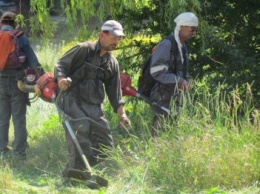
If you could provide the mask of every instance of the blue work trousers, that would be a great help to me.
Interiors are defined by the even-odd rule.
[[[10,121],[12,117],[14,129],[14,137],[13,148],[14,154],[19,155],[24,155],[26,147],[27,141],[26,117],[28,94],[25,93],[19,90],[17,86],[17,81],[16,77],[4,75],[0,74],[0,151],[7,149],[9,138],[9,133]]]

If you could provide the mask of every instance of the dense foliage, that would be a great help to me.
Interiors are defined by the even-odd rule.
[[[260,47],[259,42],[260,38],[259,34],[260,30],[259,20],[260,12],[260,2],[252,0],[247,2],[230,0],[230,1],[217,0],[212,2],[208,1],[204,4],[203,19],[210,25],[201,32],[204,34],[204,44],[202,44],[202,39],[197,39],[197,43],[193,49],[193,53],[197,54],[193,59],[196,75],[198,74],[200,78],[205,77],[209,77],[213,89],[220,83],[225,84],[224,90],[231,91],[236,87],[240,87],[240,92],[245,94],[246,90],[245,89],[247,84],[252,85],[252,90],[256,103],[259,103],[260,93],[259,91],[260,85],[257,78],[260,73],[260,65],[259,61],[260,57]]]
[[[228,92],[237,87],[245,99],[247,85],[252,85],[251,89],[254,96],[255,106],[259,108],[260,86],[256,76],[260,74],[259,53],[260,47],[259,42],[260,26],[259,22],[260,10],[260,1],[250,0],[246,1],[238,0],[187,0],[181,1],[163,0],[141,0],[137,1],[119,0],[113,0],[109,1],[103,0],[28,0],[20,2],[30,2],[31,13],[34,13],[34,17],[30,17],[32,31],[36,34],[40,34],[44,37],[49,37],[53,34],[51,29],[55,29],[49,18],[50,13],[59,13],[66,16],[66,23],[69,28],[82,28],[81,33],[87,31],[89,18],[96,17],[102,22],[109,18],[114,18],[122,22],[129,37],[133,37],[140,33],[147,38],[143,39],[131,41],[124,45],[125,52],[118,58],[123,62],[122,69],[128,71],[129,69],[138,71],[138,68],[156,43],[149,39],[150,36],[155,35],[163,36],[167,35],[173,30],[174,26],[173,19],[180,13],[184,11],[192,11],[198,15],[200,22],[199,32],[195,39],[190,41],[191,55],[191,64],[193,68],[191,74],[210,83],[212,90],[215,90],[216,86],[221,84],[224,91]]]
[[[259,53],[260,47],[259,42],[259,38],[260,27],[258,19],[260,15],[260,2],[256,1],[242,2],[217,0],[219,1],[200,1],[196,3],[192,2],[186,1],[187,4],[171,6],[170,2],[157,1],[153,1],[154,5],[154,9],[148,8],[144,8],[142,12],[135,10],[131,10],[126,9],[123,14],[116,15],[128,24],[132,21],[145,21],[143,22],[134,22],[132,29],[139,32],[140,30],[147,35],[158,34],[164,36],[171,32],[173,27],[173,19],[179,13],[184,10],[193,11],[200,17],[200,25],[199,32],[196,38],[190,41],[191,57],[191,63],[193,67],[191,74],[195,77],[205,80],[210,83],[212,89],[215,90],[217,85],[221,84],[224,91],[229,92],[238,87],[245,98],[247,84],[251,85],[252,92],[254,95],[255,103],[259,103],[260,93],[260,85],[257,81],[257,77],[260,72]],[[139,44],[140,54],[147,56],[147,50]],[[150,45],[150,49],[155,45]],[[255,104],[258,108],[260,104]],[[172,13],[170,16],[168,12]]]

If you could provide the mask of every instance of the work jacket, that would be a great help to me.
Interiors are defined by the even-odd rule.
[[[91,104],[100,104],[104,101],[106,93],[111,104],[115,112],[116,112],[120,105],[124,103],[122,96],[120,80],[120,75],[119,66],[118,62],[114,56],[109,52],[102,56],[99,55],[100,51],[100,45],[99,41],[95,42],[96,43],[87,41],[79,44],[75,46],[65,53],[62,58],[60,58],[55,67],[54,72],[55,80],[59,77],[69,77],[73,80],[71,86],[67,92],[71,92],[73,96],[80,100],[84,101]]]
[[[188,79],[189,75],[188,76],[189,70],[189,58],[188,47],[186,43],[185,43],[182,48],[184,61],[182,64],[181,57],[181,56],[178,50],[177,52],[177,59],[174,59],[176,51],[171,51],[171,41],[168,39],[164,39],[160,42],[159,42],[152,56],[150,72],[152,76],[156,81],[157,83],[170,86],[174,86],[179,83],[183,81],[183,79]]]

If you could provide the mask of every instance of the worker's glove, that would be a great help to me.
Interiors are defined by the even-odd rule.
[[[189,84],[186,80],[182,80],[178,85],[178,89],[184,92],[188,91],[189,85]]]
[[[128,128],[131,124],[130,120],[129,119],[126,115],[124,115],[120,117],[120,119],[119,123],[118,128]]]
[[[38,85],[36,85],[38,84],[34,85],[34,90],[37,95],[40,96],[42,95],[42,92]]]
[[[59,78],[58,81],[58,86],[60,90],[65,91],[67,90],[71,83],[71,79],[69,78]]]

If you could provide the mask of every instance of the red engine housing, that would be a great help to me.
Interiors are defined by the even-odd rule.
[[[51,100],[52,102],[55,97],[57,92],[58,87],[56,82],[54,82],[54,75],[52,73],[48,72],[47,72],[41,76],[37,81],[36,84],[40,90],[41,90],[42,94],[40,97],[45,100],[50,102]]]
[[[128,96],[134,96],[134,98],[137,94],[137,92],[131,85],[131,79],[129,75],[125,73],[120,72],[120,76],[121,84],[122,92],[123,96],[127,95]]]

